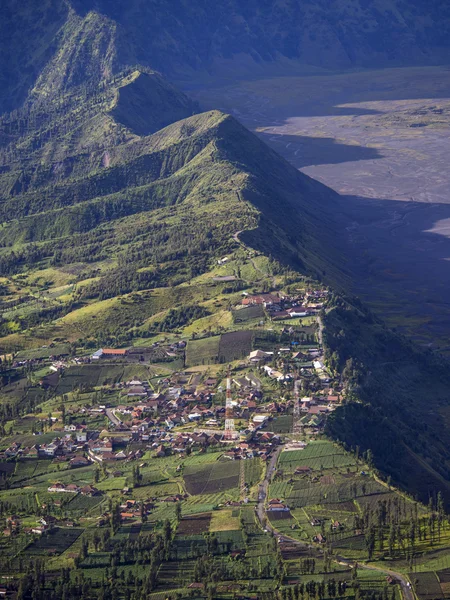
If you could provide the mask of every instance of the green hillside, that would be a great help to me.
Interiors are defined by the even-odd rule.
[[[59,344],[88,353],[93,347],[145,343],[182,322],[188,336],[218,334],[234,325],[231,307],[239,302],[242,290],[258,292],[297,286],[300,281],[322,280],[339,292],[347,289],[347,269],[336,231],[347,225],[339,219],[335,192],[303,175],[230,116],[217,111],[198,114],[200,108],[153,69],[183,80],[225,73],[239,60],[244,72],[256,66],[310,65],[332,67],[372,64],[439,61],[448,56],[449,10],[440,2],[400,2],[332,2],[248,2],[244,8],[233,0],[217,3],[177,2],[177,19],[171,3],[67,0],[24,1],[17,10],[12,0],[7,1],[0,18],[0,49],[5,57],[0,72],[0,178],[0,355]],[[351,402],[338,409],[329,423],[329,434],[351,446],[373,451],[375,465],[422,499],[441,487],[448,497],[450,466],[448,436],[442,432],[448,417],[446,367],[385,329],[363,310],[337,303],[324,317],[324,340],[331,368],[350,382]],[[202,341],[187,353],[208,361],[208,356],[240,358],[248,353],[248,339],[235,353],[212,349]],[[217,264],[230,256],[234,268],[222,273]],[[172,311],[189,306],[198,319]],[[249,319],[248,330],[260,326],[260,318]]]
[[[332,250],[332,216],[334,195],[330,190],[302,175],[229,116],[213,111],[178,122],[153,135],[129,141],[110,150],[107,167],[101,153],[90,157],[91,172],[87,171],[85,154],[70,157],[73,176],[56,183],[49,165],[34,168],[33,177],[28,183],[26,192],[4,198],[1,206],[2,228],[1,272],[12,276],[31,269],[54,267],[67,269],[72,265],[86,264],[84,271],[96,272],[96,263],[110,263],[76,298],[106,298],[143,289],[168,286],[186,281],[210,269],[217,259],[238,245],[233,235],[241,231],[240,239],[252,247],[285,263],[320,276],[324,274],[336,279],[342,275],[338,254]],[[87,173],[82,177],[78,160]]]

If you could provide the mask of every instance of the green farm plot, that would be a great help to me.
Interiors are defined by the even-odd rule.
[[[23,552],[24,555],[60,554],[61,554],[71,546],[77,539],[83,533],[84,529],[78,528],[57,528],[42,536],[30,544]]]
[[[343,550],[356,550],[360,551],[365,550],[366,546],[365,545],[365,537],[362,535],[352,535],[354,536],[345,537],[336,541],[332,543],[333,548],[337,548]]]
[[[73,498],[65,508],[72,512],[74,511],[82,513],[87,513],[91,510],[100,505],[104,498],[101,496],[94,496],[92,497],[79,494]]]
[[[188,499],[188,501],[182,505],[182,512],[184,516],[203,513],[206,512],[210,512],[217,506],[218,502],[212,502],[209,496],[204,497],[202,496],[193,496]],[[209,499],[209,502],[204,501]]]
[[[92,388],[115,383],[128,378],[127,375],[132,377],[137,376],[136,371],[138,370],[143,371],[141,366],[114,364],[91,364],[89,365],[83,365],[72,367],[66,370],[60,380],[58,385],[57,392],[59,394],[67,393],[78,388]],[[147,371],[142,374],[146,375]]]
[[[186,352],[186,366],[195,366],[207,364],[213,364],[218,361],[220,340],[220,335],[196,340],[190,340],[187,345]]]
[[[48,358],[52,356],[70,355],[70,344],[55,344],[55,345],[41,348],[24,350],[17,353],[16,360],[24,360],[43,359]]]
[[[180,488],[177,483],[173,482],[160,482],[162,483],[152,484],[148,486],[141,486],[133,490],[133,494],[136,499],[145,499],[149,497],[147,496],[152,496],[160,498],[173,495],[180,493]]]
[[[341,448],[331,442],[325,441],[310,442],[303,450],[284,451],[280,456],[280,466],[289,471],[294,471],[296,467],[308,467],[312,470],[355,468],[357,465],[356,459],[351,454],[346,452]]]
[[[239,331],[223,334],[220,339],[219,350],[219,362],[224,363],[230,362],[236,360],[242,359],[248,356],[252,349],[253,331],[244,330],[243,331]]]
[[[205,553],[206,553],[206,541],[202,534],[194,534],[193,532],[189,534],[182,534],[177,532],[174,542],[174,546],[176,551],[178,559],[195,558]]]
[[[290,433],[292,431],[293,417],[292,415],[280,415],[282,416],[275,417],[269,421],[266,422],[262,428],[264,430],[270,431],[276,434]]]
[[[104,491],[121,490],[126,486],[127,481],[126,477],[111,477],[95,485],[100,490]]]
[[[278,481],[270,484],[270,497],[275,498],[284,499],[290,496],[292,492],[292,484],[284,481]]]
[[[184,467],[191,467],[215,462],[223,455],[223,450],[208,449],[208,451],[204,453],[200,454],[192,454],[184,459]]]
[[[188,494],[195,495],[214,494],[219,492],[237,487],[239,483],[240,465],[238,461],[227,461],[223,460],[197,467],[194,466],[185,468],[183,476]]]
[[[43,444],[51,442],[55,436],[55,432],[49,432],[35,437],[32,433],[20,435],[21,436],[15,435],[1,438],[0,443],[0,449],[7,448],[12,442],[17,441],[23,445],[21,446],[31,446],[36,443]],[[26,461],[32,463],[37,459],[31,458]]]
[[[244,460],[244,474],[245,482],[251,487],[258,483],[262,476],[262,464],[260,458],[255,458],[251,459]]]
[[[251,306],[232,311],[233,321],[235,323],[244,323],[250,321],[254,319],[263,319],[265,315],[263,307],[260,305],[254,305],[256,306]]]
[[[434,600],[444,598],[444,594],[436,574],[433,570],[432,572],[410,573],[410,578],[413,583],[415,592],[420,600]]]
[[[195,512],[199,512],[199,509],[194,507],[207,505],[213,508],[225,503],[229,500],[235,501],[239,500],[240,494],[238,486],[215,493],[208,493],[190,496],[185,506],[186,514],[188,511]]]
[[[336,503],[353,499],[353,492],[349,485],[345,484],[339,485],[331,484],[307,483],[303,482],[295,482],[290,496],[286,499],[290,506],[303,507],[310,505],[326,504],[329,502]]]

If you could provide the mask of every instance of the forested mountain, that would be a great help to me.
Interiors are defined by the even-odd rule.
[[[436,62],[450,56],[450,8],[438,0],[355,2],[320,0],[174,1],[32,0],[6,0],[0,10],[0,200],[0,271],[7,300],[3,310],[22,304],[21,289],[49,273],[71,283],[56,290],[57,303],[42,294],[43,284],[23,313],[5,310],[0,324],[1,354],[56,339],[89,345],[101,340],[119,344],[145,325],[148,317],[156,314],[156,300],[148,312],[142,307],[156,288],[172,290],[163,310],[192,301],[191,280],[212,270],[218,259],[243,243],[286,268],[322,279],[337,289],[345,288],[345,262],[335,235],[341,229],[335,193],[299,172],[228,115],[215,111],[199,114],[199,107],[164,77],[185,82],[211,74],[222,76],[238,65],[242,72],[254,71],[256,65],[286,67],[309,65],[328,67]],[[326,323],[330,362],[356,379],[355,393],[362,402],[338,410],[329,430],[351,446],[372,442],[378,466],[391,471],[400,483],[406,470],[426,459],[433,484],[448,473],[447,455],[437,419],[427,420],[428,431],[393,464],[386,460],[386,451],[378,444],[384,418],[392,418],[392,435],[401,428],[401,441],[388,447],[398,449],[409,436],[415,436],[424,413],[417,400],[412,409],[404,399],[398,404],[399,387],[386,388],[393,380],[398,386],[418,364],[427,366],[430,385],[441,376],[441,366],[411,351],[406,374],[383,347],[395,344],[401,353],[406,347],[362,313],[332,312]],[[70,315],[78,309],[95,321],[70,327]],[[389,379],[376,365],[394,362]],[[371,419],[376,418],[366,437],[360,423]],[[443,403],[443,390],[439,389],[438,409]]]
[[[0,27],[0,48],[2,59],[0,70],[0,109],[12,109],[22,102],[30,89],[43,94],[62,92],[87,79],[97,83],[131,65],[142,64],[185,82],[202,75],[218,76],[254,73],[257,68],[274,67],[278,70],[301,64],[332,68],[445,62],[450,56],[450,6],[440,0],[385,0],[348,2],[344,0],[249,0],[244,3],[233,0],[221,0],[217,2],[178,0],[174,2],[166,0],[45,0],[41,2],[5,0],[2,4]]]
[[[0,209],[3,220],[1,266],[2,273],[19,272],[23,265],[45,260],[60,264],[68,264],[82,260],[94,262],[112,254],[124,262],[127,273],[142,266],[141,261],[159,263],[170,256],[181,261],[170,265],[172,276],[177,266],[185,272],[193,255],[192,266],[199,270],[220,252],[226,252],[235,232],[246,229],[253,230],[244,234],[253,245],[288,262],[293,262],[317,274],[329,267],[332,276],[334,259],[329,251],[333,231],[325,215],[332,212],[334,193],[300,173],[229,116],[213,111],[180,121],[150,136],[131,139],[110,148],[75,154],[58,163],[34,164],[19,174],[7,169],[0,179],[4,193]],[[163,221],[170,215],[177,215],[176,226]],[[125,239],[118,244],[119,231],[126,232]],[[139,259],[132,250],[139,246]],[[148,236],[148,244],[143,243],[142,236]],[[126,242],[125,250],[119,249]]]

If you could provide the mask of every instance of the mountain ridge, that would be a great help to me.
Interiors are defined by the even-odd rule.
[[[31,0],[24,0],[18,13],[12,0],[7,0],[0,29],[1,49],[6,59],[0,70],[0,80],[3,84],[0,96],[0,111],[16,109],[24,102],[30,90],[37,100],[41,94],[60,94],[88,79],[96,84],[134,65],[146,65],[188,86],[203,78],[247,76],[265,72],[275,66],[279,72],[308,67],[331,69],[446,63],[450,60],[450,8],[438,0],[415,0],[407,4],[401,0],[377,1],[370,4],[360,0],[350,5],[342,0],[335,0],[331,4],[325,0],[266,0],[262,2],[251,0],[242,6],[235,0],[222,0],[216,3],[178,1],[175,5],[163,1],[144,3],[134,0],[128,2],[104,0],[43,0],[38,9]],[[24,34],[29,44],[20,44]]]

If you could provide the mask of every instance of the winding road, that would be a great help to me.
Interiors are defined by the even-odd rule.
[[[261,526],[264,531],[273,533],[275,537],[284,539],[295,545],[307,548],[313,548],[312,544],[295,539],[283,533],[282,536],[272,525],[267,517],[265,507],[269,486],[275,472],[278,459],[284,447],[284,444],[278,447],[273,454],[267,466],[265,477],[258,489],[258,502],[255,511]],[[334,555],[334,561],[339,564],[351,568],[365,569],[379,572],[391,577],[399,583],[402,591],[403,600],[416,600],[416,598],[409,581],[406,576],[398,572],[388,569],[384,569],[380,567],[359,563],[338,555]]]
[[[121,425],[121,424],[120,420],[116,417],[113,411],[113,409],[108,408],[105,410],[106,414],[106,415],[113,425],[117,426]]]

